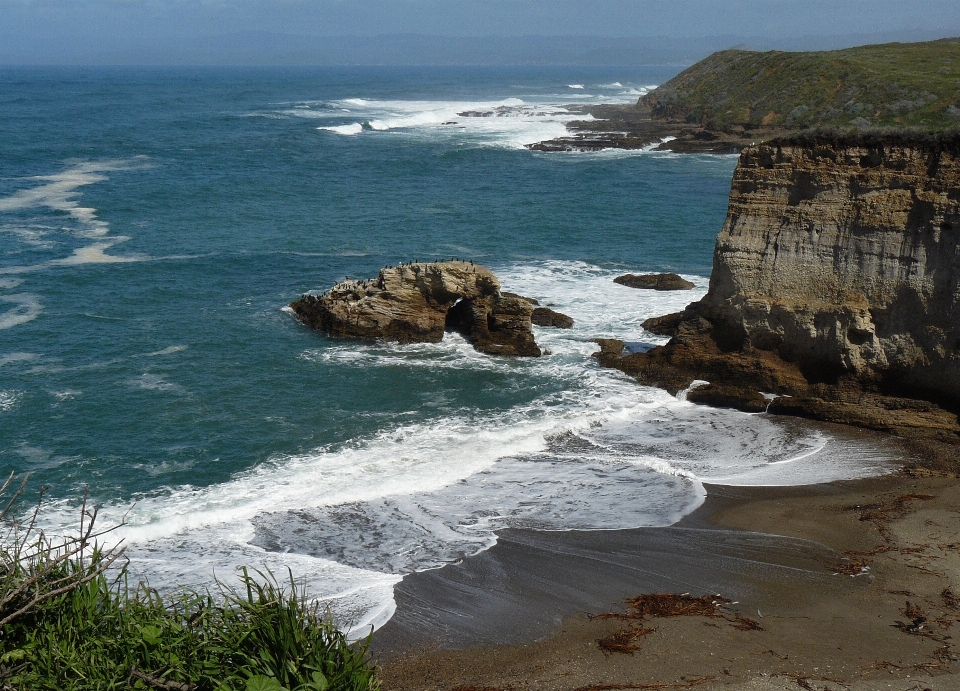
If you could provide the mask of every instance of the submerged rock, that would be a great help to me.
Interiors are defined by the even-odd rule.
[[[498,279],[488,268],[467,262],[447,262],[406,264],[382,269],[377,278],[363,281],[345,280],[321,296],[305,295],[289,305],[304,324],[338,338],[381,339],[403,343],[442,341],[445,330],[454,330],[465,336],[478,351],[490,354],[512,356],[539,356],[541,352],[534,339],[531,328],[533,307],[525,298],[501,293]]]
[[[533,310],[532,317],[532,323],[539,326],[567,329],[572,328],[574,321],[571,317],[546,307],[537,307]]]
[[[659,274],[645,274],[641,275],[629,274],[622,275],[613,279],[615,283],[629,287],[643,289],[650,289],[662,291],[679,290],[689,290],[695,287],[693,283],[686,280],[674,273],[661,273]]]

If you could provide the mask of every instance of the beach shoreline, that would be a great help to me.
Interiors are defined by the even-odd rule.
[[[950,477],[917,477],[899,473],[881,477],[797,487],[750,487],[708,486],[707,500],[700,508],[670,528],[550,533],[520,530],[501,531],[497,546],[454,565],[409,576],[397,587],[397,615],[372,637],[385,689],[506,689],[697,688],[816,689],[957,688],[957,651],[950,637],[960,616],[960,544],[960,482]],[[676,617],[635,620],[587,616],[624,610],[623,599],[653,591],[721,596],[732,601],[717,617]],[[597,641],[639,627],[653,630],[636,638],[633,652],[604,654]]]

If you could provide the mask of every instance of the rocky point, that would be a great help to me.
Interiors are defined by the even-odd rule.
[[[533,306],[527,298],[501,293],[499,281],[490,269],[469,262],[451,261],[445,262],[404,264],[381,269],[377,277],[369,280],[344,280],[322,295],[305,295],[289,305],[304,324],[338,338],[380,339],[404,343],[441,341],[446,330],[458,331],[481,353],[509,356],[540,356],[541,352],[531,331]]]

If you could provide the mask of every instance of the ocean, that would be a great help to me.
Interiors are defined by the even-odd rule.
[[[786,419],[701,407],[595,366],[593,337],[617,337],[636,350],[666,341],[641,329],[643,319],[678,310],[705,293],[736,157],[645,151],[540,154],[522,146],[563,134],[576,104],[631,102],[680,68],[352,68],[300,69],[0,69],[0,460],[4,472],[31,473],[30,497],[46,486],[44,527],[55,532],[76,524],[85,487],[100,510],[100,524],[127,523],[107,539],[124,539],[132,572],[157,588],[210,587],[215,576],[230,583],[239,564],[295,577],[355,633],[383,623],[394,611],[392,588],[406,573],[443,566],[493,545],[500,527],[603,530],[672,524],[703,503],[705,483],[736,485],[806,484],[885,473],[892,452],[880,445]],[[513,360],[481,355],[454,333],[438,344],[403,345],[331,340],[300,325],[284,307],[306,291],[323,291],[345,276],[364,278],[397,261],[470,258],[495,270],[504,289],[532,297],[576,319],[572,330],[534,329],[545,357]],[[676,271],[697,285],[693,291],[657,293],[613,284],[621,272]]]

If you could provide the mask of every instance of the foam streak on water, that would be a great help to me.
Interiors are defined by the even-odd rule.
[[[65,215],[72,221],[72,225],[60,226],[38,223],[34,220],[9,225],[0,229],[23,239],[36,248],[49,249],[59,252],[62,242],[55,239],[58,235],[80,241],[81,246],[75,247],[70,255],[52,258],[38,264],[0,267],[0,274],[21,274],[58,266],[73,266],[85,264],[120,263],[143,260],[141,256],[119,256],[106,253],[111,247],[129,240],[127,236],[111,235],[109,224],[97,217],[96,209],[80,205],[77,198],[83,187],[106,181],[108,172],[135,169],[146,165],[142,157],[128,160],[111,160],[76,163],[55,174],[35,177],[25,181],[27,185],[12,195],[0,198],[0,214],[22,214],[37,210],[46,210]],[[0,328],[8,328],[3,320],[0,315]]]

